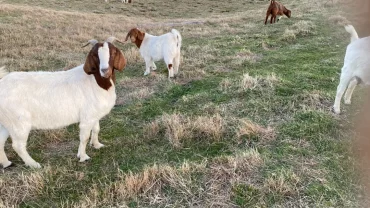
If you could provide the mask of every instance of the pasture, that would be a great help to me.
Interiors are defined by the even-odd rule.
[[[342,106],[342,115],[336,116],[331,112],[346,46],[350,40],[343,27],[347,20],[339,5],[320,0],[302,1],[280,0],[292,13],[292,18],[283,17],[277,24],[263,24],[269,2],[253,0],[199,1],[133,0],[133,4],[124,4],[117,0],[106,2],[102,0],[57,1],[53,0],[0,0],[0,66],[5,65],[9,71],[67,70],[84,62],[90,47],[80,48],[90,39],[104,40],[111,35],[123,40],[131,28],[138,27],[153,35],[161,35],[175,28],[182,34],[183,40],[179,77],[168,81],[166,67],[162,61],[157,63],[157,71],[144,78],[145,64],[136,46],[131,43],[114,43],[122,51],[128,62],[124,72],[116,74],[117,102],[110,114],[100,121],[100,141],[107,146],[98,150],[88,147],[86,152],[92,159],[83,163],[78,162],[76,155],[79,142],[78,124],[57,130],[32,131],[27,148],[31,156],[42,165],[41,169],[26,168],[11,146],[11,138],[6,142],[5,151],[15,166],[0,170],[0,207],[295,207],[360,207],[361,189],[352,150],[351,121],[360,102],[355,90],[352,106]]]

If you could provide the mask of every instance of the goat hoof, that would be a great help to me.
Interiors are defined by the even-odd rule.
[[[351,100],[346,100],[343,102],[347,105],[350,105],[351,104]]]
[[[31,163],[26,163],[26,165],[32,168],[41,168],[41,165],[39,163],[35,162]]]
[[[90,159],[90,157],[86,154],[83,156],[81,156],[79,162],[83,162]]]
[[[101,143],[96,143],[98,144],[93,144],[93,146],[95,149],[99,149],[105,146],[105,145]]]
[[[332,107],[332,111],[336,114],[339,115],[340,113],[340,109],[336,109],[335,107]]]
[[[0,164],[2,164],[2,168],[4,169],[10,167],[10,166],[14,166],[14,164],[12,162],[8,161],[6,162]]]
[[[145,76],[149,75],[151,73],[149,72],[145,72],[144,75]]]

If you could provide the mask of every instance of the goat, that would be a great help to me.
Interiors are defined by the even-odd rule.
[[[126,60],[121,51],[112,44],[115,38],[111,37],[101,44],[96,40],[90,40],[84,47],[90,44],[93,46],[86,59],[85,63],[72,69],[66,71],[50,72],[12,72],[4,76],[0,80],[0,163],[4,168],[10,166],[11,163],[6,156],[4,149],[5,142],[9,136],[12,138],[12,146],[16,153],[20,156],[27,166],[34,168],[41,168],[40,164],[30,157],[26,149],[26,145],[30,130],[35,129],[57,129],[75,123],[79,123],[80,133],[80,142],[77,156],[80,162],[86,161],[90,158],[86,153],[86,146],[91,133],[91,139],[90,143],[94,148],[98,149],[105,146],[98,141],[98,134],[100,130],[99,120],[110,112],[114,105],[116,100],[115,85],[115,77],[114,70],[122,71],[126,64]]]
[[[370,84],[370,62],[368,56],[370,52],[370,37],[361,38],[359,39],[356,31],[352,25],[348,25],[344,28],[351,36],[351,42],[347,47],[343,66],[341,70],[340,80],[339,84],[337,88],[336,96],[334,104],[333,109],[336,114],[340,114],[340,105],[342,97],[345,91],[344,102],[346,104],[351,104],[351,100],[352,94],[356,86],[361,83],[368,85]]]
[[[285,15],[289,18],[291,17],[291,11],[286,8],[285,6],[278,2],[274,0],[271,0],[271,2],[267,10],[266,15],[265,23],[264,24],[266,25],[269,15],[271,15],[270,21],[270,25],[271,24],[276,22],[276,16],[279,15],[279,17],[277,21],[279,21],[282,16]]]
[[[150,70],[156,70],[156,66],[154,61],[158,61],[164,59],[169,72],[168,77],[170,78],[174,77],[174,74],[178,74],[179,67],[180,61],[180,51],[182,42],[182,38],[180,34],[176,29],[172,29],[171,32],[158,36],[151,35],[143,32],[136,28],[132,28],[128,33],[125,40],[126,42],[130,38],[132,43],[135,43],[139,50],[141,55],[144,59],[146,64],[146,68],[144,76],[150,74]]]

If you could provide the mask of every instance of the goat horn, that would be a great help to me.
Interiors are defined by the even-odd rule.
[[[89,40],[87,44],[81,47],[83,48],[89,45],[90,43],[93,47],[97,42],[98,44],[98,41],[94,39],[90,39],[92,40]]]
[[[115,41],[119,42],[120,43],[124,44],[124,43],[115,37],[110,37],[106,39],[106,42],[113,43]]]

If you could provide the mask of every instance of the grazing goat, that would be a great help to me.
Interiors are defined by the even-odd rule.
[[[285,6],[278,2],[274,0],[271,0],[271,2],[267,10],[266,15],[265,23],[264,24],[266,25],[269,15],[271,15],[270,21],[270,25],[271,24],[276,22],[276,16],[279,15],[279,17],[277,21],[281,20],[279,19],[285,14],[289,19],[291,16],[291,11],[286,8]]]
[[[121,51],[111,43],[116,39],[110,36],[103,44],[95,40],[90,40],[88,44],[94,45],[86,58],[85,64],[76,67],[67,71],[51,72],[13,72],[3,76],[0,80],[0,163],[4,168],[12,165],[5,154],[4,146],[9,134],[12,139],[12,146],[16,153],[20,156],[27,166],[35,168],[41,167],[28,153],[26,149],[27,140],[30,130],[35,129],[53,129],[60,128],[75,123],[79,123],[80,133],[80,142],[77,156],[80,162],[90,159],[86,152],[86,146],[91,133],[91,139],[90,143],[97,149],[103,146],[98,140],[98,134],[100,129],[99,120],[110,112],[114,105],[116,99],[115,86],[115,77],[114,70],[122,71],[127,63]]]
[[[343,66],[341,72],[340,78],[340,82],[337,88],[336,96],[334,104],[333,109],[336,114],[340,114],[340,107],[341,99],[345,91],[344,102],[346,104],[351,104],[351,100],[352,94],[357,84],[362,83],[369,85],[370,83],[370,61],[369,57],[370,49],[370,37],[367,37],[359,39],[356,31],[352,25],[347,25],[349,26],[345,26],[345,30],[351,35],[351,43],[347,47]]]
[[[164,59],[169,72],[168,77],[171,78],[178,73],[180,61],[180,51],[182,42],[182,38],[180,34],[176,29],[172,29],[171,32],[165,34],[160,36],[154,36],[147,33],[142,32],[136,28],[132,28],[129,32],[126,37],[125,42],[130,38],[133,44],[134,42],[139,49],[141,55],[144,59],[146,64],[146,70],[144,76],[149,74],[151,70],[156,70],[156,66],[154,61],[158,61]]]

